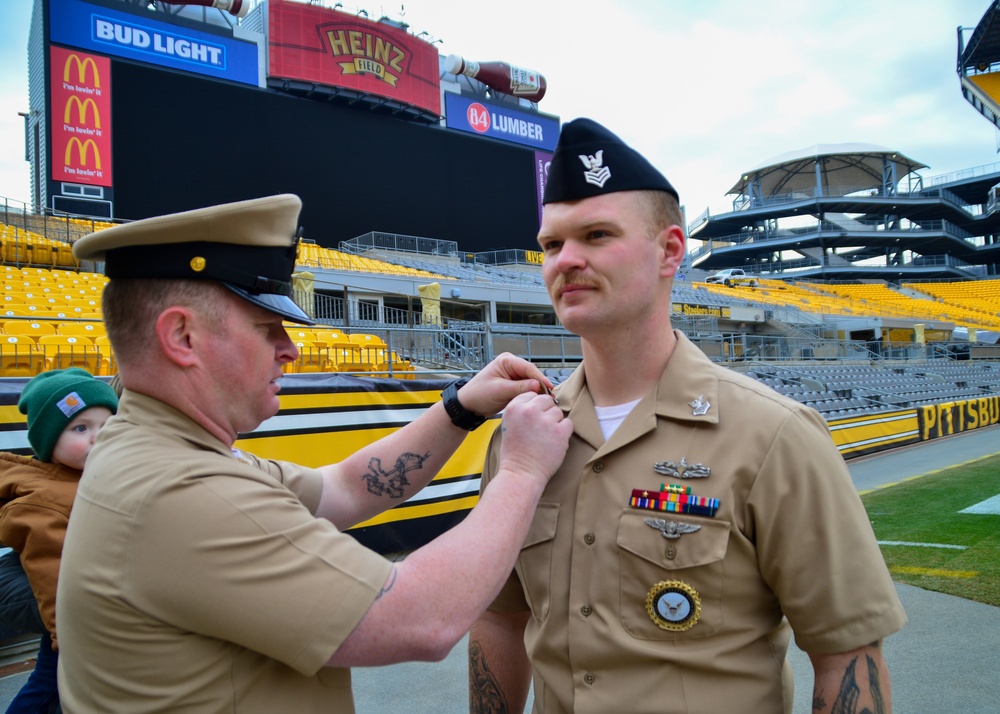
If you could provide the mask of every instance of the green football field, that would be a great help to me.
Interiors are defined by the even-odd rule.
[[[861,494],[893,579],[900,582],[1000,607],[1000,456],[993,456]]]

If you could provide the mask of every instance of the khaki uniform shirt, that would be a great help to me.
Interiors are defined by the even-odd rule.
[[[102,430],[88,459],[68,529],[58,587],[57,608],[61,648],[59,679],[62,707],[69,714],[105,712],[195,712],[202,713],[354,712],[349,670],[323,667],[364,615],[387,578],[392,564],[313,514],[321,499],[321,478],[316,470],[236,453],[178,411],[154,399],[125,390],[117,413]]]
[[[558,400],[575,424],[568,454],[543,494],[511,580],[492,607],[500,611],[531,610],[525,641],[532,664],[535,714],[605,714],[610,711],[716,714],[728,712],[779,714],[792,708],[790,670],[785,661],[790,625],[801,648],[816,654],[848,651],[887,636],[904,625],[905,616],[848,471],[818,413],[781,396],[768,387],[712,363],[679,332],[679,342],[654,393],[640,401],[608,441],[604,442],[582,366],[558,389]],[[720,499],[715,517],[631,508],[632,489],[659,491],[662,483],[690,487],[694,495]],[[483,487],[496,467],[499,449],[494,441],[487,459]]]

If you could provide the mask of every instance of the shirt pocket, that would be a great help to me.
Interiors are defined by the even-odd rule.
[[[721,628],[723,619],[722,603],[724,574],[724,560],[729,542],[730,522],[683,514],[624,511],[620,520],[617,540],[620,562],[620,608],[622,624],[627,632],[637,639],[683,641],[712,635]],[[682,631],[665,630],[655,623],[647,610],[647,598],[659,582],[681,582],[681,588],[691,599],[692,609],[700,605],[700,616],[690,628]],[[660,530],[647,524],[647,518],[701,527],[696,531],[686,533],[675,539],[664,537]]]
[[[544,620],[547,616],[549,609],[552,570],[553,552],[559,512],[559,504],[551,503],[539,503],[517,561],[517,570],[523,584],[527,601],[534,617],[539,620]]]

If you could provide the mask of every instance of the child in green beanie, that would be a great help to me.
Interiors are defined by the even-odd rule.
[[[58,711],[55,598],[58,573],[68,520],[80,477],[95,436],[119,405],[113,388],[82,369],[71,368],[42,373],[29,381],[22,391],[17,408],[27,416],[28,440],[36,455],[35,459],[0,451],[0,543],[14,550],[0,558],[0,621],[12,629],[40,633],[42,639],[34,671],[9,707],[7,712],[41,712]]]

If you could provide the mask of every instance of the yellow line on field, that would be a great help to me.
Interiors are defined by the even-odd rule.
[[[934,568],[929,568],[913,566],[893,566],[889,568],[891,573],[899,574],[920,575],[936,577],[973,578],[978,576],[978,572],[974,571],[963,571]]]

